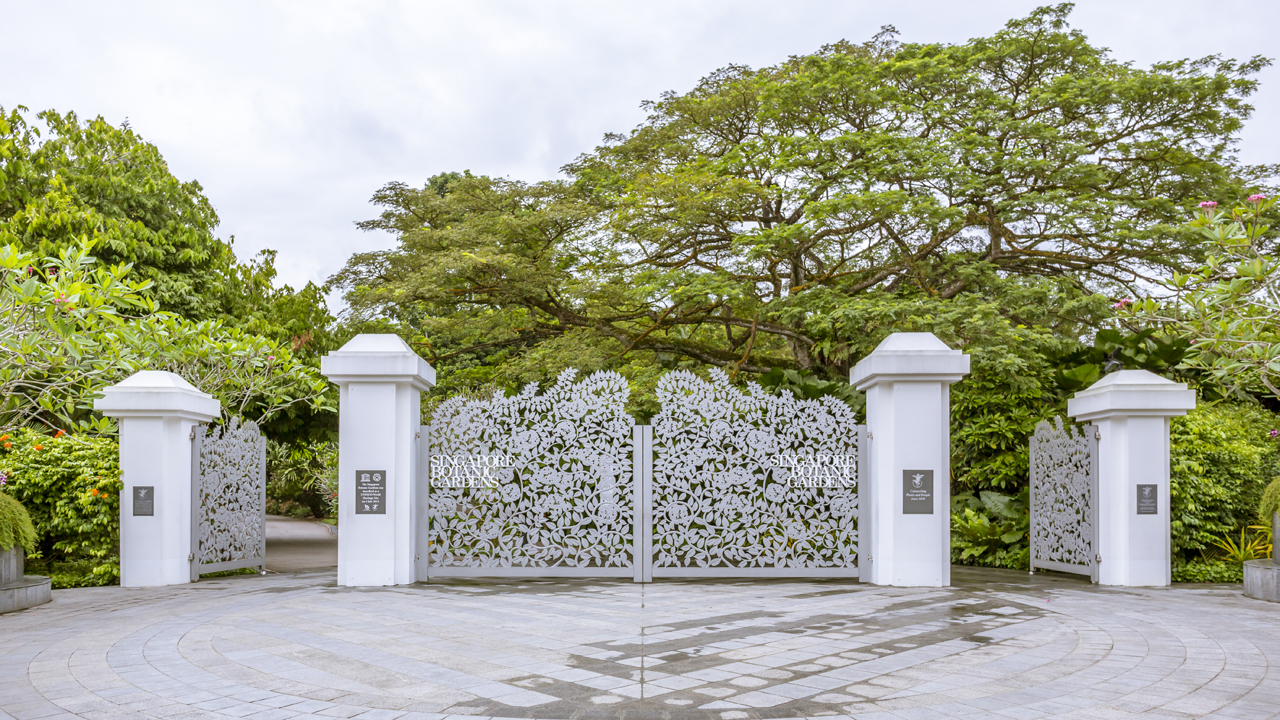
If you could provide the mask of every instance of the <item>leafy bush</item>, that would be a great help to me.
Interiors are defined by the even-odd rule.
[[[1263,493],[1259,506],[1259,518],[1264,525],[1270,524],[1273,514],[1280,512],[1280,477],[1276,477],[1268,484]]]
[[[1259,406],[1226,402],[1200,407],[1171,422],[1171,512],[1172,550],[1175,560],[1192,560],[1198,552],[1212,548],[1222,536],[1235,533],[1253,523],[1266,479],[1280,474],[1280,457],[1269,432],[1278,425],[1276,416]]]
[[[0,551],[20,546],[28,553],[34,552],[37,535],[28,512],[21,503],[4,492],[0,492]],[[0,481],[5,476],[0,475]]]
[[[337,515],[337,491],[338,451],[337,444],[332,442],[299,442],[289,445],[269,440],[267,453],[268,473],[267,491],[269,508],[273,513],[300,517],[305,514],[296,512],[304,506],[316,518]]]
[[[952,500],[951,533],[952,562],[956,564],[1023,569],[1029,568],[1029,489],[1025,489],[1015,497],[991,491],[982,491],[976,496],[971,491],[955,495]]]
[[[8,479],[4,489],[27,508],[39,539],[32,556],[35,571],[54,577],[55,587],[114,584],[119,578],[119,495],[122,488],[118,463],[118,444],[114,439],[67,435],[52,437],[27,429],[14,432],[0,446],[0,470]]]
[[[1175,560],[1172,570],[1172,581],[1177,582],[1200,583],[1241,583],[1243,579],[1243,568],[1240,563],[1223,560],[1211,560],[1201,559],[1193,562],[1180,562]]]

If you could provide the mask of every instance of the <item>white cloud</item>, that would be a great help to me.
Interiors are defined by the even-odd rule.
[[[903,40],[957,42],[992,31],[1041,3],[1020,1],[815,1],[703,0],[699,2],[602,3],[588,0],[370,3],[341,2],[92,3],[0,0],[5,40],[0,46],[0,105],[68,110],[118,123],[128,117],[133,127],[161,148],[178,178],[200,180],[221,216],[220,236],[233,236],[242,259],[265,247],[278,249],[282,279],[295,285],[327,278],[354,252],[390,246],[390,237],[358,232],[353,223],[376,214],[366,199],[391,179],[418,184],[437,171],[462,170],[532,180],[554,176],[562,165],[595,146],[604,133],[627,131],[644,118],[638,104],[667,90],[685,91],[703,75],[726,64],[769,65],[840,39],[866,40],[885,24],[897,25]],[[1120,58],[1139,63],[1220,53],[1240,57],[1277,54],[1277,19],[1254,3],[1222,1],[1207,14],[1201,2],[1091,0],[1079,3],[1072,23]],[[1269,85],[1276,71],[1268,70],[1242,145],[1247,162],[1280,160],[1280,143],[1271,129],[1280,124],[1280,89]]]

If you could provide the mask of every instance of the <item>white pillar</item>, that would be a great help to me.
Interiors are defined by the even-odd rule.
[[[178,375],[160,371],[142,371],[103,391],[104,397],[94,402],[94,409],[119,421],[119,456],[123,488],[120,499],[120,551],[122,587],[144,587],[190,583],[191,575],[192,430],[196,424],[209,422],[220,415],[220,401],[198,390]]]
[[[362,334],[321,359],[321,372],[340,387],[339,420],[339,531],[338,584],[344,586],[383,586],[415,583],[414,558],[416,549],[415,484],[416,464],[415,437],[420,425],[420,392],[434,386],[435,374],[431,366],[415,354],[400,337],[390,334]]]
[[[871,448],[859,489],[859,550],[860,580],[874,584],[901,586],[948,586],[950,582],[950,483],[949,386],[969,373],[970,358],[960,351],[951,349],[931,333],[894,333],[851,370],[851,382],[867,395],[867,422]]]
[[[1130,586],[1167,586],[1171,583],[1170,464],[1169,417],[1182,415],[1196,406],[1195,392],[1182,383],[1176,383],[1144,370],[1124,370],[1107,375],[1068,401],[1068,415],[1080,422],[1092,422],[1099,428],[1098,493],[1096,501],[1099,547],[1095,549],[1101,559],[1098,569],[1098,582],[1103,585]]]

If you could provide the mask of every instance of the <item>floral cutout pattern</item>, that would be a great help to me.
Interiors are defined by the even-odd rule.
[[[432,481],[430,489],[430,560],[432,566],[487,567],[633,567],[634,556],[633,418],[624,411],[630,393],[626,379],[612,371],[597,372],[576,383],[577,370],[565,370],[543,395],[533,383],[511,398],[499,394],[485,401],[458,397],[443,402],[433,414],[430,435],[430,455],[457,458],[510,457],[511,463],[490,470],[491,485],[475,487],[452,487]]]
[[[196,559],[201,565],[259,558],[263,556],[265,545],[265,439],[254,422],[233,417],[228,423],[203,430],[199,446],[199,471],[196,487],[198,549]]]
[[[1094,559],[1093,536],[1094,513],[1092,444],[1084,428],[1064,423],[1062,417],[1056,417],[1053,422],[1043,421],[1037,424],[1031,443],[1031,538],[1032,560],[1055,562],[1092,568]]]
[[[802,401],[787,393],[776,397],[752,382],[745,393],[732,386],[723,371],[712,370],[708,382],[687,371],[671,371],[660,380],[656,390],[662,408],[653,420],[653,567],[738,568],[856,568],[858,547],[856,473],[859,430],[852,409],[833,397]],[[841,481],[822,488],[791,481],[794,465],[786,457],[841,458],[852,463]]]

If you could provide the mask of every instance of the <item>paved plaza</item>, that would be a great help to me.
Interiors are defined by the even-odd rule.
[[[885,589],[844,581],[678,581],[641,585],[616,581],[464,581],[375,589],[336,588],[332,571],[207,579],[195,585],[149,589],[100,588],[57,591],[50,605],[0,617],[0,719],[147,718],[288,720],[314,717],[383,720],[465,717],[736,719],[798,717],[937,718],[947,717],[1264,718],[1280,716],[1280,606],[1243,598],[1237,586],[1185,586],[1153,590],[1104,589],[1073,578],[957,568],[952,589]]]

